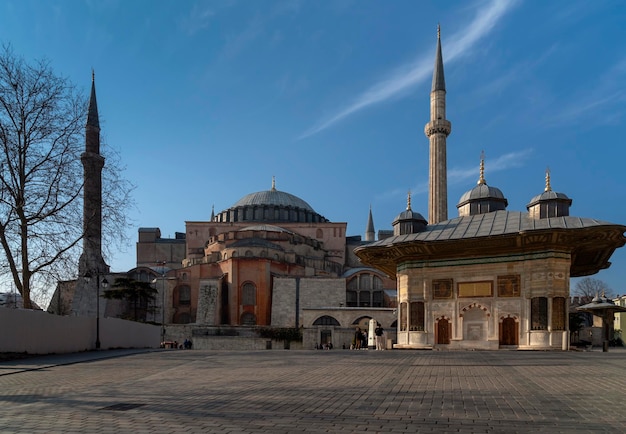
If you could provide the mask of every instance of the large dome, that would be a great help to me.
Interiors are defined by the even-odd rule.
[[[314,212],[313,208],[304,200],[292,194],[276,190],[268,190],[249,194],[243,197],[232,206],[232,208],[250,206],[272,206],[289,207],[303,209],[312,212]]]
[[[222,222],[251,222],[274,223],[306,223],[329,222],[326,218],[317,213],[306,201],[292,194],[276,190],[274,183],[271,190],[257,192],[249,194],[243,197],[228,209],[221,212],[217,215],[213,217],[213,221]]]

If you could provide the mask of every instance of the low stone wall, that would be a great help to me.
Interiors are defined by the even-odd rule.
[[[303,348],[302,342],[290,342],[286,345],[284,341],[274,340],[267,338],[262,338],[257,335],[256,327],[236,326],[207,326],[195,324],[176,325],[170,324],[165,327],[165,340],[171,342],[176,341],[180,346],[186,338],[192,340],[192,349],[215,350],[240,350],[244,351],[257,350],[265,350],[270,349],[274,350],[290,349],[297,350]]]
[[[302,342],[289,342],[286,349],[285,342],[261,338],[246,337],[238,336],[204,336],[200,337],[196,336],[193,340],[193,348],[205,350],[240,350],[244,351],[259,350],[283,350],[287,349],[298,350],[302,349]]]
[[[44,354],[78,352],[91,350],[95,349],[96,335],[96,318],[92,317],[62,316],[55,315],[42,311],[20,309],[0,308],[0,352],[11,352],[35,354]],[[100,335],[101,349],[120,348],[158,348],[160,343],[160,327],[152,325],[123,320],[115,318],[100,318]]]

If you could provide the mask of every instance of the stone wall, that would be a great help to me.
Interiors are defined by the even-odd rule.
[[[283,327],[296,327],[296,306],[299,308],[297,326],[303,326],[303,309],[318,307],[338,307],[344,305],[346,294],[345,279],[341,278],[274,278],[272,305],[272,326]],[[295,294],[299,294],[298,299]]]
[[[0,342],[0,352],[13,352],[35,354],[45,354],[87,351],[95,349],[96,335],[96,317],[59,316],[40,311],[4,308],[0,312]],[[101,349],[118,348],[158,348],[160,343],[160,327],[152,325],[123,320],[115,318],[100,318],[100,335]]]

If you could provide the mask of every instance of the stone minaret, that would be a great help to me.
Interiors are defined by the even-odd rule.
[[[428,224],[434,224],[447,219],[447,177],[446,144],[447,137],[451,131],[451,124],[446,118],[446,94],[439,25],[438,27],[437,36],[437,45],[430,100],[430,122],[425,125],[425,134],[429,139],[429,189]]]
[[[104,164],[104,158],[100,153],[100,130],[95,88],[95,76],[92,71],[92,84],[85,131],[85,151],[80,155],[84,170],[83,203],[83,251],[80,258],[78,276],[72,309],[75,315],[95,315],[96,305],[97,283],[110,271],[103,259],[102,254],[102,171]],[[89,282],[85,282],[83,278],[88,272],[92,277]]]
[[[375,241],[375,231],[372,214],[371,205],[370,208],[368,218],[365,235],[365,241]]]

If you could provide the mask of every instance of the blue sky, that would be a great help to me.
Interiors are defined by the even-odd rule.
[[[15,52],[30,60],[48,58],[56,71],[87,92],[94,68],[103,141],[119,152],[126,167],[125,176],[137,186],[128,248],[107,260],[116,272],[133,268],[138,227],[160,227],[165,238],[185,230],[185,221],[208,220],[213,204],[217,213],[248,193],[270,189],[273,175],[278,189],[299,196],[331,221],[347,221],[349,235],[364,235],[370,204],[376,229],[390,229],[393,218],[405,208],[407,191],[412,190],[412,208],[427,216],[428,141],[422,130],[429,119],[429,95],[438,22],[441,26],[447,93],[447,116],[453,126],[448,141],[449,217],[457,217],[456,204],[461,195],[477,183],[481,150],[485,152],[486,182],[501,189],[509,201],[508,210],[525,210],[529,199],[543,191],[546,167],[550,167],[552,188],[573,198],[572,215],[626,224],[626,179],[624,172],[626,121],[626,5],[619,1],[377,1],[364,0],[292,1],[64,1],[0,0],[0,43],[11,44]],[[617,250],[611,268],[596,275],[618,293],[625,293],[626,249]]]

